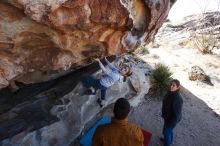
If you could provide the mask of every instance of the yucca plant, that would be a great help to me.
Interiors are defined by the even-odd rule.
[[[197,35],[194,36],[194,47],[198,49],[202,54],[210,54],[214,53],[212,52],[218,41],[214,36],[210,35],[207,35],[203,34],[199,36]]]
[[[162,64],[157,64],[155,70],[153,70],[151,74],[152,84],[151,90],[153,95],[164,95],[165,93],[168,89],[170,82],[172,78],[172,73],[169,68],[169,67]]]

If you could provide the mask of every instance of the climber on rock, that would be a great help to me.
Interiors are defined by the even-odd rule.
[[[82,79],[82,82],[85,87],[88,88],[86,94],[93,95],[97,94],[96,93],[96,90],[99,89],[101,90],[101,98],[98,98],[97,102],[98,102],[101,107],[105,104],[106,96],[106,90],[118,81],[120,82],[124,80],[124,79],[132,74],[130,67],[126,66],[125,66],[120,69],[117,68],[105,58],[105,60],[107,63],[109,68],[106,68],[97,57],[95,60],[96,61],[97,61],[103,73],[102,75],[97,78],[95,78],[92,76],[87,76]]]

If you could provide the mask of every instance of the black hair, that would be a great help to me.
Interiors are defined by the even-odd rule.
[[[118,120],[122,120],[126,118],[127,118],[128,115],[130,111],[130,104],[127,99],[123,98],[119,98],[116,102],[114,106],[114,110],[113,110],[115,118]]]

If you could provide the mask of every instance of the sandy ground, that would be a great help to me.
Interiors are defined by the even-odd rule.
[[[183,97],[184,102],[182,119],[176,127],[174,131],[174,142],[172,146],[220,146],[220,118],[201,100],[192,94],[187,90],[183,89],[181,93]],[[129,120],[134,123],[135,123],[146,130],[152,132],[153,136],[151,140],[150,146],[160,146],[164,145],[158,140],[161,135],[163,125],[163,121],[161,117],[161,110],[162,102],[157,99],[149,98],[139,106],[133,109],[134,110],[130,113]]]
[[[173,49],[165,48],[167,49],[159,48],[152,48],[149,55],[139,56],[148,63],[153,66],[157,63],[162,63],[170,67],[170,68],[173,73],[173,77],[179,79],[182,85],[200,99],[204,101],[210,108],[218,114],[220,115],[220,56],[219,54],[209,55],[203,55],[199,53],[196,49],[188,48],[177,48]],[[188,78],[188,73],[190,70],[192,66],[193,66],[196,65],[200,66],[211,79],[211,80],[214,85],[215,86],[210,86],[206,84],[200,82],[190,81]]]
[[[150,64],[153,65],[160,62],[169,66],[174,74],[173,77],[178,78],[181,82],[183,86],[181,93],[183,96],[184,103],[183,108],[183,116],[181,122],[177,126],[174,131],[174,141],[173,146],[220,146],[220,79],[220,60],[219,56],[215,55],[203,55],[199,54],[196,50],[190,49],[174,49],[176,50],[158,48],[156,49],[151,49],[150,54],[140,57]],[[130,115],[130,121],[136,123],[141,127],[153,133],[152,141],[151,142],[151,146],[162,146],[162,145],[158,138],[161,134],[163,125],[163,121],[161,117],[161,109],[162,103],[159,99],[147,98],[147,100],[133,110]],[[214,87],[212,87],[203,83],[188,81],[188,72],[193,65],[198,65],[204,69],[207,74],[211,77]]]

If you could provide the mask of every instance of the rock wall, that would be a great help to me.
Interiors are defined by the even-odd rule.
[[[7,123],[5,127],[0,127],[2,129],[8,128],[10,124],[12,129],[8,129],[7,134],[11,135],[11,137],[0,142],[0,145],[5,146],[66,146],[75,140],[76,137],[78,137],[84,128],[85,125],[98,115],[101,115],[108,105],[115,102],[119,98],[123,97],[128,98],[132,106],[137,106],[147,93],[150,87],[149,73],[152,70],[150,66],[134,57],[128,56],[119,59],[115,62],[118,67],[122,62],[132,66],[133,73],[131,77],[125,82],[115,84],[111,88],[107,90],[107,102],[106,107],[100,108],[96,101],[99,96],[100,98],[100,92],[97,93],[97,95],[87,95],[81,96],[80,94],[84,88],[83,88],[81,83],[78,83],[74,89],[70,92],[64,96],[57,99],[57,102],[52,105],[50,100],[45,100],[49,96],[38,95],[35,101],[26,102],[18,105],[3,115],[0,115],[0,123],[3,118]],[[40,129],[41,124],[50,121],[49,116],[44,117],[45,112],[49,110],[48,115],[52,114],[54,116],[58,118],[58,120],[54,120],[54,119],[45,126]],[[31,112],[31,114],[24,116],[18,120],[14,117],[20,117],[18,113],[23,114]],[[16,131],[20,127],[20,132],[15,133],[11,133]],[[22,129],[22,126],[26,124],[28,126]],[[40,114],[36,115],[40,111],[45,111]],[[68,80],[74,84],[74,80]],[[29,120],[34,118],[32,117],[36,117],[35,120]],[[2,136],[0,131],[0,138]],[[25,122],[21,122],[22,119]],[[26,106],[26,110],[24,109]]]
[[[91,63],[91,58],[105,56],[123,54],[121,53],[130,52],[137,48],[143,42],[148,43],[154,36],[165,20],[171,7],[176,0],[87,0],[1,0],[0,5],[0,88],[6,87],[14,81],[18,81],[27,84],[50,80],[65,73],[68,70],[74,70]]]

